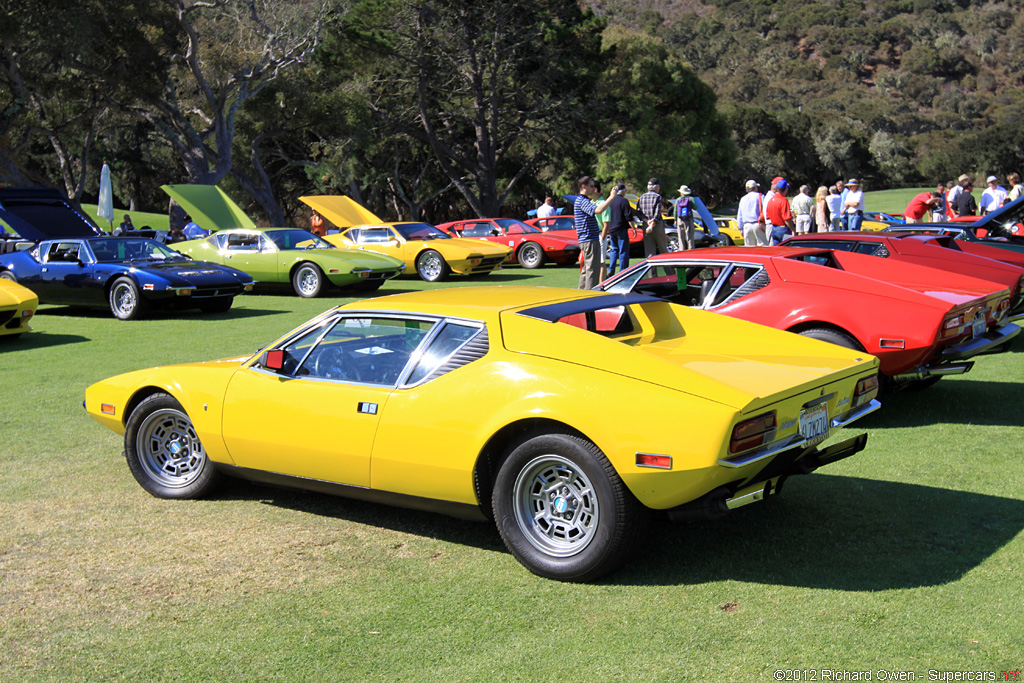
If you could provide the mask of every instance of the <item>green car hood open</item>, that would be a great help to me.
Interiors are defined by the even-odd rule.
[[[212,232],[234,228],[253,228],[257,226],[231,198],[218,187],[211,185],[182,184],[180,185],[165,185],[160,188],[185,209],[196,223],[202,228]]]

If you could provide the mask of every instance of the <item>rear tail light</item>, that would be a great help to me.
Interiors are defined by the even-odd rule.
[[[946,338],[958,336],[964,333],[964,329],[966,324],[965,313],[961,313],[948,317],[943,322],[941,332],[942,338]]]
[[[996,308],[997,312],[1004,312],[1009,309],[1010,305],[1010,298],[1005,298],[1000,300]]]
[[[857,407],[869,402],[874,399],[878,392],[879,384],[878,376],[875,375],[860,379],[855,388],[853,399],[853,407]]]
[[[764,445],[774,440],[776,425],[776,411],[771,412],[746,420],[735,425],[730,441],[729,452],[734,454]]]

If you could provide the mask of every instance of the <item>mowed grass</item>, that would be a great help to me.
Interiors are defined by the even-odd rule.
[[[1021,411],[1024,344],[1019,338],[1007,354],[981,358],[969,375],[945,379],[925,392],[887,396],[884,409],[843,433],[871,432],[867,450],[810,476],[791,479],[781,497],[739,510],[723,521],[674,525],[655,521],[643,554],[597,585],[562,584],[534,577],[512,559],[492,526],[321,495],[232,482],[211,500],[158,501],[136,485],[123,460],[121,440],[88,418],[81,405],[86,385],[120,372],[157,365],[247,354],[346,297],[302,300],[290,295],[241,296],[227,315],[169,314],[124,324],[103,313],[44,306],[32,324],[36,331],[0,345],[0,516],[0,680],[447,681],[773,680],[776,669],[857,671],[904,670],[926,678],[928,670],[996,672],[1020,668],[1024,658],[1021,595],[1024,584],[1024,453]],[[445,286],[523,284],[574,286],[576,269],[546,267],[539,272],[510,268],[480,280],[454,279]],[[381,294],[429,287],[415,279],[387,284]],[[679,438],[700,427],[679,415]],[[589,409],[615,416],[615,405],[590,405]],[[459,410],[454,397],[437,411]]]

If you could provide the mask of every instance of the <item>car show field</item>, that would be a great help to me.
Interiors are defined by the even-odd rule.
[[[946,378],[925,392],[884,394],[882,409],[831,435],[827,445],[864,431],[871,436],[863,453],[786,484],[785,496],[735,511],[722,520],[676,523],[654,519],[641,552],[596,584],[570,584],[545,580],[522,570],[492,525],[321,494],[233,481],[207,499],[178,501],[156,499],[138,487],[121,456],[123,440],[95,423],[81,407],[85,387],[116,374],[158,365],[244,356],[348,298],[245,294],[225,313],[197,317],[162,311],[126,325],[99,311],[42,305],[31,321],[33,331],[0,343],[4,385],[0,430],[0,549],[0,680],[244,680],[286,678],[349,680],[704,680],[726,676],[743,680],[775,680],[779,671],[907,671],[927,680],[928,671],[1011,671],[1021,666],[1020,567],[1024,565],[1024,450],[1019,398],[1024,375],[1024,341],[1017,337],[1005,353],[980,358],[970,374]],[[575,268],[524,269],[510,266],[481,281],[389,280],[379,294],[447,287],[515,285],[573,286]],[[432,407],[439,415],[459,408],[459,395]],[[615,419],[616,405],[586,406]],[[680,440],[688,434],[687,414],[678,417]]]

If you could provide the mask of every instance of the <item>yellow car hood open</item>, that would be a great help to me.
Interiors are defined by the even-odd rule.
[[[357,225],[374,224],[384,224],[383,220],[349,197],[341,195],[327,195],[323,196],[305,196],[298,198],[303,202],[318,212],[330,221],[340,230]]]

